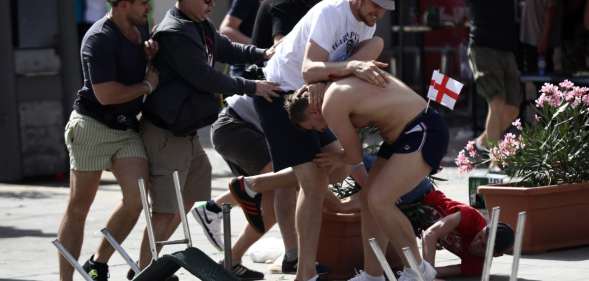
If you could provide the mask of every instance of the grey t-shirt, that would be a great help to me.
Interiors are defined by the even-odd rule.
[[[256,110],[255,109],[253,99],[252,97],[243,95],[237,95],[237,94],[226,98],[225,100],[228,106],[232,109],[245,121],[253,125],[262,132],[264,132],[260,124],[260,120]]]

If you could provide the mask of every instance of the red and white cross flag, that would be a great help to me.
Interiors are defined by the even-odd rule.
[[[463,86],[463,84],[453,79],[448,76],[443,74],[436,70],[432,73],[432,77],[427,96],[429,99],[441,104],[453,110],[455,104],[458,99],[461,90]]]

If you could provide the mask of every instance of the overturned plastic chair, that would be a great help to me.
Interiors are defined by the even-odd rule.
[[[130,266],[137,274],[132,281],[164,280],[172,275],[182,267],[201,280],[206,281],[239,281],[235,276],[198,249],[193,247],[182,197],[178,172],[174,171],[172,175],[173,179],[178,206],[179,213],[184,233],[185,239],[168,241],[155,241],[150,213],[150,207],[147,199],[147,195],[144,180],[139,178],[139,185],[144,212],[147,224],[147,228],[150,248],[153,258],[151,264],[142,271],[137,273],[137,267]],[[182,251],[164,255],[158,258],[158,254],[156,250],[156,244],[160,245],[183,244],[187,244],[187,248]],[[116,240],[112,239],[114,243],[109,239],[114,248],[121,251],[121,255],[125,256],[124,251],[120,245],[115,247]],[[126,261],[135,264],[129,259],[125,258]]]
[[[151,212],[147,197],[144,179],[138,180],[144,213],[146,219],[150,250],[152,255],[152,262],[142,272],[139,267],[106,228],[100,231],[111,245],[123,258],[127,262],[131,269],[135,274],[133,281],[157,281],[164,280],[172,275],[182,267],[201,280],[206,281],[239,281],[236,277],[197,248],[192,247],[192,243],[181,193],[178,171],[174,171],[173,178],[176,196],[178,203],[179,214],[184,232],[185,239],[166,241],[155,241],[152,222],[151,221]],[[52,242],[60,253],[75,269],[86,281],[94,280],[88,275],[77,261],[63,246],[57,239]],[[187,244],[187,249],[159,257],[156,249],[156,245],[171,245],[174,244]]]
[[[206,281],[239,281],[232,273],[227,271],[199,249],[192,247],[192,243],[181,191],[178,172],[174,171],[172,175],[174,184],[179,214],[184,233],[184,239],[168,241],[155,241],[152,222],[151,221],[151,211],[147,196],[144,179],[139,179],[138,181],[144,213],[146,219],[150,250],[152,255],[152,262],[143,271],[139,271],[139,267],[132,260],[124,250],[105,228],[102,232],[111,245],[119,252],[131,267],[136,275],[132,281],[164,280],[172,275],[182,267],[201,280]],[[187,244],[187,249],[159,257],[156,249],[156,245],[171,245],[174,244]]]

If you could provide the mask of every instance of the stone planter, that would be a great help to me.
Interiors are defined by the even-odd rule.
[[[317,258],[318,262],[330,269],[328,280],[347,280],[355,275],[357,270],[363,269],[363,250],[361,232],[361,217],[360,213],[354,213],[346,214],[329,212],[324,210],[323,213]],[[392,268],[401,266],[401,260],[389,244],[387,252],[387,258]]]
[[[530,188],[495,185],[480,186],[478,190],[482,195],[489,211],[495,206],[501,206],[500,221],[511,225],[515,230],[518,212],[526,210],[527,214],[522,250],[523,253],[537,253],[560,248],[584,245],[589,245],[589,224],[587,220],[589,216],[589,182],[584,183],[568,184]]]

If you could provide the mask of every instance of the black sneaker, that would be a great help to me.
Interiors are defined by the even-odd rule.
[[[286,256],[283,258],[282,265],[282,273],[285,274],[296,274],[297,269],[298,265],[298,258],[294,260],[290,261],[287,261]],[[320,280],[322,276],[326,275],[329,271],[329,269],[325,266],[318,263],[316,263],[316,271],[319,276]]]
[[[238,264],[233,266],[232,271],[235,276],[239,279],[243,281],[263,280],[264,278],[264,274],[260,272],[253,270],[250,269],[240,264]]]
[[[261,193],[256,194],[253,198],[249,196],[245,190],[245,186],[244,177],[240,176],[241,177],[232,178],[229,184],[229,189],[231,193],[236,199],[238,203],[241,207],[250,225],[251,225],[261,234],[265,233],[265,229],[263,220],[261,212]]]
[[[126,276],[128,280],[132,280],[135,276],[135,272],[131,269],[129,269],[128,273],[127,271],[127,276]],[[179,281],[179,278],[175,275],[173,275],[165,279],[165,281]]]
[[[92,279],[92,280],[101,281],[108,281],[109,275],[108,265],[105,263],[95,262],[94,259],[94,255],[89,258],[90,259],[85,262],[83,266],[82,266],[84,270]]]

